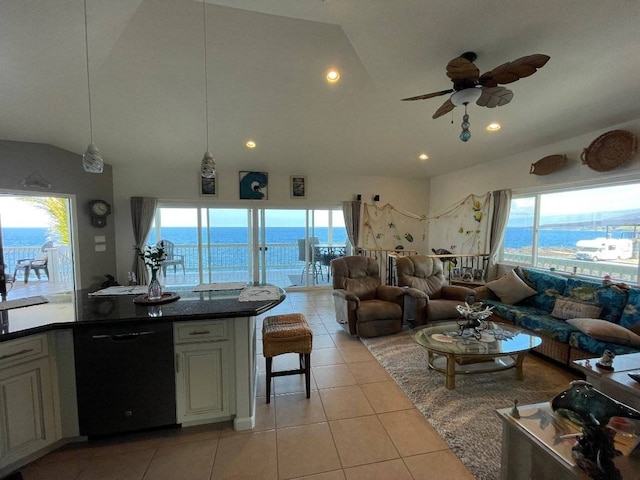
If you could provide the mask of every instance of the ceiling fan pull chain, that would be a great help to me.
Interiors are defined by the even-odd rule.
[[[469,130],[470,125],[469,120],[469,116],[467,113],[467,105],[465,102],[465,113],[463,116],[463,122],[461,123],[462,131],[459,137],[461,141],[466,142],[470,139],[471,135],[470,131]]]

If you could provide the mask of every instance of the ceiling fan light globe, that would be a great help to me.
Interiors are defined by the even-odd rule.
[[[478,86],[479,87],[468,88],[455,92],[451,96],[450,101],[456,106],[460,106],[465,105],[471,103],[475,103],[480,97],[482,93],[482,87]]]
[[[462,131],[459,137],[461,141],[466,142],[471,138],[471,134],[470,131],[466,130],[464,131]]]

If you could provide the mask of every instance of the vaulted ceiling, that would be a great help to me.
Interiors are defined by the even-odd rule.
[[[508,0],[206,0],[209,142],[221,172],[253,169],[279,173],[394,176],[426,178],[506,156],[640,117],[640,3],[636,0]],[[192,0],[87,0],[89,57],[94,138],[108,164],[116,166],[135,163],[196,170],[206,146],[203,4]],[[47,143],[82,154],[90,140],[83,0],[1,0],[0,5],[0,135],[1,139]],[[515,96],[510,104],[495,109],[469,106],[472,137],[466,144],[458,139],[463,112],[460,107],[438,119],[430,118],[447,96],[414,102],[400,102],[404,98],[452,87],[444,69],[449,60],[472,49],[481,73],[527,54],[544,53],[552,59],[534,75],[509,85]],[[328,84],[323,77],[332,65],[342,73],[338,84]],[[503,129],[493,135],[484,129],[491,121],[501,122]],[[249,138],[258,144],[253,151],[244,146]],[[422,152],[429,154],[429,161],[417,160]]]

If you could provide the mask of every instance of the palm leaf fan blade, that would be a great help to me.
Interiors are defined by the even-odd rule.
[[[452,89],[449,89],[441,91],[437,92],[434,92],[427,94],[411,97],[401,99],[401,101],[405,101],[422,100],[444,95],[450,93],[451,93],[455,90]]]
[[[433,115],[432,118],[435,119],[449,112],[455,108],[455,106],[451,101],[450,99],[447,99],[439,108]]]
[[[549,56],[541,54],[535,54],[519,58],[511,62],[507,62],[480,76],[479,83],[484,86],[491,87],[497,86],[497,84],[508,84],[531,75],[537,71],[537,69],[545,65],[550,58]]]
[[[461,80],[477,80],[479,76],[479,70],[473,63],[466,59],[461,57],[457,57],[448,63],[446,69],[446,74],[452,81]]]
[[[477,105],[492,108],[502,106],[507,104],[513,99],[513,92],[507,88],[501,87],[494,87],[490,88],[484,87],[481,95],[476,102]]]

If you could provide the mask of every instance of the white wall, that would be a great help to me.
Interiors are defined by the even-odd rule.
[[[482,194],[495,190],[510,189],[515,193],[552,189],[571,188],[621,180],[640,180],[640,154],[636,154],[627,165],[608,172],[598,172],[581,163],[580,156],[582,151],[590,145],[592,141],[602,134],[615,129],[627,130],[640,137],[640,118],[633,121],[552,144],[547,146],[458,171],[453,173],[432,178],[430,185],[430,198],[429,207],[430,213],[434,213],[462,199],[471,193]],[[531,164],[549,155],[565,153],[570,161],[565,168],[553,174],[542,176],[529,173]]]
[[[199,196],[198,164],[194,164],[194,170],[172,169],[157,169],[150,171],[132,164],[126,167],[114,167],[114,208],[119,213],[115,219],[118,281],[125,282],[127,271],[131,270],[134,243],[130,215],[130,197],[135,196],[146,196],[206,206],[230,208],[246,208],[254,206],[269,208],[326,208],[338,206],[341,201],[355,200],[355,194],[362,194],[362,202],[371,203],[374,194],[380,195],[380,206],[388,203],[397,208],[421,215],[426,214],[429,195],[429,181],[424,179],[405,179],[394,177],[359,177],[335,176],[329,172],[325,175],[307,175],[307,199],[290,199],[289,174],[269,173],[268,200],[261,201],[239,200],[238,184],[239,178],[237,170],[227,169],[218,160],[218,197]],[[304,174],[302,168],[296,173]]]

